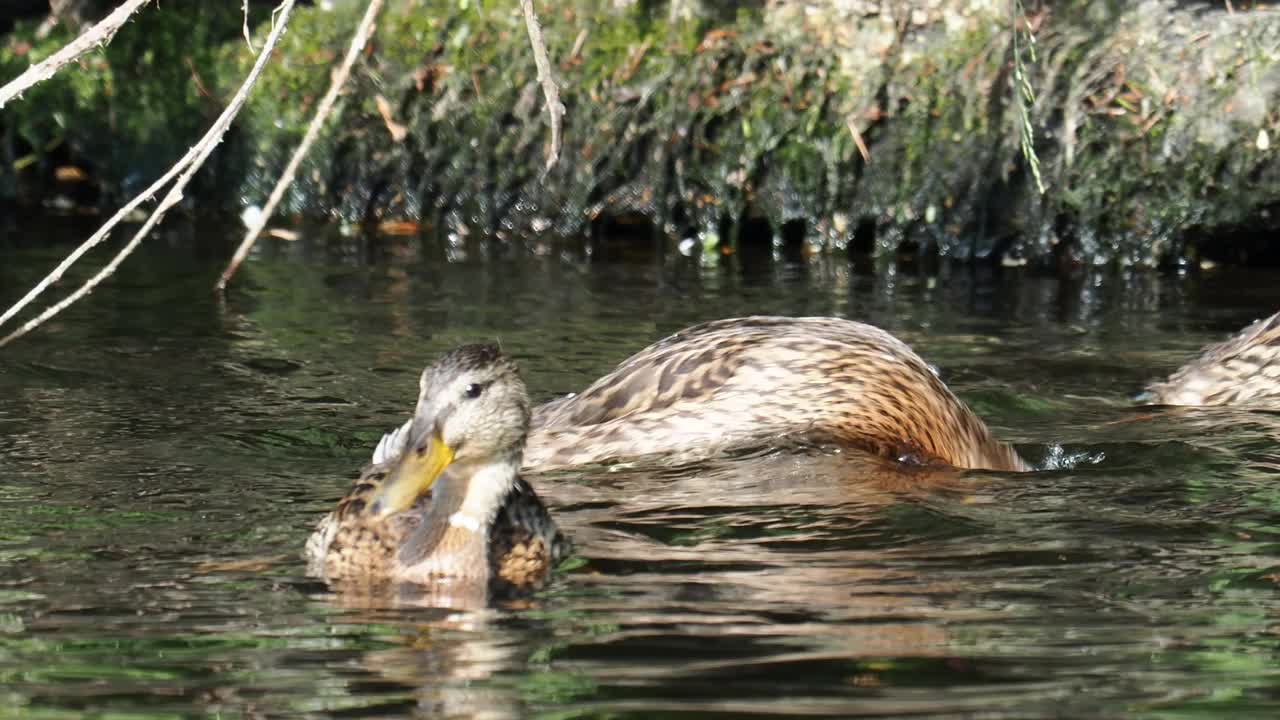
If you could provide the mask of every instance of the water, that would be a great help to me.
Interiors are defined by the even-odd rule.
[[[1198,276],[1092,273],[1067,282],[1020,274],[853,274],[845,264],[765,265],[750,272],[522,257],[462,260],[438,243],[267,243],[225,300],[209,292],[234,232],[191,235],[181,226],[148,245],[111,283],[44,329],[0,353],[0,717],[710,717],[757,716],[1064,717],[1272,717],[1280,708],[1280,564],[1280,415],[1222,410],[1154,414],[1129,408],[1127,398],[1198,349],[1280,306],[1280,277],[1262,272],[1226,271]],[[756,312],[842,315],[883,325],[913,345],[994,428],[1047,470],[1024,476],[984,473],[889,478],[857,454],[757,452],[681,468],[638,465],[533,478],[578,548],[578,565],[535,599],[481,612],[351,607],[305,576],[299,552],[312,524],[346,488],[380,435],[410,412],[418,370],[436,353],[466,340],[498,340],[519,360],[538,399],[578,389],[644,344],[697,320]],[[0,304],[7,305],[68,250],[66,228],[0,240]]]

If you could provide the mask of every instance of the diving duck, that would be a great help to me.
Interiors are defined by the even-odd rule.
[[[987,427],[910,347],[884,330],[855,321],[822,317],[799,318],[756,316],[703,323],[678,332],[633,355],[582,392],[548,402],[534,411],[523,467],[538,471],[656,453],[686,461],[736,448],[794,440],[828,442],[861,448],[885,457],[928,464],[941,463],[963,468],[1021,471],[1032,469],[1011,446],[995,439]],[[379,463],[392,459],[412,428],[408,424],[384,437],[374,456]]]
[[[337,508],[321,520],[305,546],[310,571],[332,582],[361,584],[392,582],[428,585],[445,582],[487,584],[490,595],[510,595],[536,589],[546,581],[552,568],[568,553],[569,544],[531,486],[519,474],[530,418],[528,394],[515,364],[492,345],[466,345],[444,355],[422,373],[416,410],[400,436],[394,455],[366,467]]]
[[[1207,347],[1199,357],[1180,368],[1165,381],[1151,384],[1139,399],[1150,404],[1207,406],[1220,405],[1243,405],[1259,407],[1280,407],[1280,311],[1271,316],[1255,322],[1227,340]]]

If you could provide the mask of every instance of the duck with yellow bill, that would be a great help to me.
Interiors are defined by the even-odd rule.
[[[335,510],[322,519],[306,544],[310,572],[342,585],[394,582],[428,586],[443,583],[487,585],[491,595],[523,594],[544,585],[552,569],[567,555],[570,545],[530,484],[519,474],[531,414],[527,392],[516,365],[493,345],[466,345],[445,354],[422,373],[417,405],[393,455],[367,466]]]

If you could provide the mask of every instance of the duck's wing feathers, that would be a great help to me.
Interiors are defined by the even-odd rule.
[[[709,322],[686,329],[662,339],[629,358],[578,395],[550,402],[536,409],[532,423],[533,429],[550,429],[596,425],[636,414],[664,410],[683,400],[709,397],[731,380],[738,371],[752,359],[749,350],[767,341],[779,324],[778,319],[758,317]]]
[[[526,592],[542,585],[556,566],[570,553],[571,546],[532,487],[523,478],[519,478],[495,518],[490,534],[491,590],[495,596],[504,596]]]
[[[320,521],[306,543],[306,553],[309,574],[328,577],[332,579],[350,575],[376,576],[380,567],[389,566],[402,539],[405,529],[402,522],[388,523],[365,522],[365,512],[371,498],[379,489],[387,477],[389,465],[368,465],[334,510]]]
[[[372,454],[371,464],[376,465],[386,464],[398,458],[402,451],[412,420],[406,421],[399,427],[383,435]]]

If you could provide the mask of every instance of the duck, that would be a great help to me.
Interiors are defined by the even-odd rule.
[[[1164,380],[1149,384],[1137,400],[1145,404],[1175,406],[1244,406],[1258,408],[1280,408],[1280,311],[1270,316],[1256,321],[1226,340],[1208,346],[1196,358],[1182,366]]]
[[[942,382],[936,371],[906,344],[885,330],[864,323],[833,317],[748,316],[701,323],[669,335],[628,358],[581,392],[546,402],[533,411],[523,468],[538,472],[658,455],[672,462],[696,461],[739,448],[787,443],[827,443],[858,448],[883,457],[912,464],[1016,472],[1033,469],[1011,446],[995,438],[986,424]],[[386,434],[374,454],[375,461],[392,461],[412,423]]]
[[[319,521],[304,548],[309,572],[336,585],[362,587],[391,583],[428,587],[450,583],[482,586],[491,597],[522,595],[544,587],[552,570],[570,553],[570,544],[533,488],[521,474],[522,457],[531,419],[529,396],[516,364],[492,344],[471,344],[447,352],[422,372],[415,412],[400,435],[398,448],[365,467],[337,507]]]

